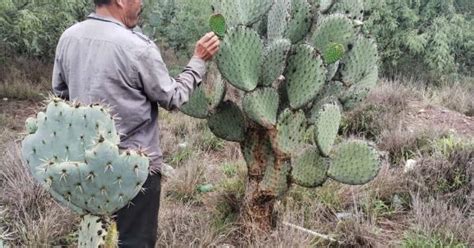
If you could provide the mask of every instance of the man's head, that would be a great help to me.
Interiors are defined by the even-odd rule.
[[[129,28],[134,28],[138,24],[143,5],[143,0],[94,0],[96,7],[96,12],[99,14],[104,13],[104,10],[114,17],[120,21]]]

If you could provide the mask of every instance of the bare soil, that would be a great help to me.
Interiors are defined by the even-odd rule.
[[[465,115],[455,111],[453,111],[443,107],[430,105],[419,101],[411,101],[408,105],[407,115],[405,116],[403,121],[408,130],[417,130],[430,127],[436,130],[449,130],[466,137],[474,137],[474,118]]]

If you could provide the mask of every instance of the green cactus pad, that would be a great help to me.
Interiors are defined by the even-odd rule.
[[[376,45],[372,40],[361,37],[359,37],[355,43],[353,48],[341,62],[343,65],[340,70],[341,71],[342,79],[346,84],[351,85],[349,89],[341,95],[340,99],[343,104],[345,109],[350,109],[366,98],[368,94],[375,86],[378,80],[378,71],[377,62],[378,58]]]
[[[325,80],[326,70],[320,57],[310,45],[298,45],[289,57],[286,73],[287,92],[290,105],[292,109],[298,109],[303,107],[314,99],[324,84]]]
[[[205,93],[203,88],[204,86],[202,85],[195,89],[195,90],[190,97],[188,102],[185,104],[181,106],[180,111],[187,115],[197,118],[199,118],[204,119],[208,117],[209,113],[206,94]]]
[[[316,135],[315,137],[316,131],[316,127],[314,125],[310,125],[306,131],[305,134],[303,143],[308,144],[314,145],[316,144],[315,141]]]
[[[118,146],[119,141],[114,122],[105,108],[98,105],[82,106],[77,105],[71,106],[59,99],[54,99],[48,104],[46,112],[37,114],[37,131],[25,138],[22,143],[22,155],[33,175],[52,195],[58,201],[70,207],[78,213],[91,213],[97,215],[110,215],[130,202],[141,189],[148,175],[149,160],[145,155],[132,152],[120,155]]]
[[[262,65],[261,79],[260,80],[259,85],[266,86],[271,86],[274,81],[278,79],[278,77],[282,75],[284,71],[286,64],[286,59],[289,51],[291,47],[291,41],[284,39],[276,40],[266,47],[264,53],[264,57]]]
[[[259,88],[252,92],[247,93],[242,101],[243,109],[249,118],[256,122],[264,127],[271,128],[276,124],[277,114],[279,103],[279,96],[277,90],[273,88]]]
[[[290,19],[288,21],[287,28],[284,36],[291,40],[293,44],[298,42],[302,40],[306,35],[309,31],[312,23],[311,7],[307,0],[292,0],[291,3]]]
[[[336,13],[344,14],[345,15],[350,19],[355,20],[362,21],[364,16],[364,1],[362,0],[340,0],[335,2],[335,4],[331,11],[331,12]]]
[[[38,126],[36,118],[31,118],[31,117],[27,119],[25,123],[25,128],[28,134],[32,134],[36,132],[38,128]]]
[[[267,37],[270,42],[277,40],[283,39],[287,28],[289,18],[290,20],[290,15],[289,11],[291,7],[291,0],[275,0],[275,2],[270,10],[268,14],[267,23]]]
[[[370,92],[375,86],[378,80],[378,70],[376,69],[371,72],[365,77],[356,84],[351,86],[351,87],[341,94],[339,99],[343,105],[345,110],[350,110],[357,106],[361,102],[365,99]]]
[[[289,162],[283,162],[278,165],[270,165],[266,168],[263,179],[260,184],[261,189],[267,193],[267,194],[276,196],[280,197],[287,191],[289,186],[288,177],[290,173],[291,167]]]
[[[108,234],[109,223],[105,220],[100,217],[91,215],[86,215],[82,217],[81,216],[81,220],[79,228],[78,247],[81,248],[101,247],[105,245],[105,241]]]
[[[325,12],[329,11],[330,9],[331,8],[332,8],[334,0],[319,0],[319,7],[320,11],[324,13]]]
[[[225,33],[227,29],[226,24],[226,22],[224,16],[220,14],[215,14],[211,16],[209,20],[209,24],[211,29],[215,34],[221,38],[225,36]]]
[[[315,124],[319,115],[319,113],[323,105],[330,103],[332,104],[338,102],[338,97],[344,94],[345,88],[341,82],[337,81],[328,81],[324,86],[316,98],[317,100],[313,102],[313,104],[309,112],[308,123]]]
[[[273,0],[213,0],[212,5],[216,13],[222,14],[225,18],[229,27],[234,27],[239,25],[248,26],[256,22],[264,15],[269,11],[273,3]]]
[[[347,85],[360,85],[366,88],[371,88],[375,86],[377,78],[373,76],[378,72],[377,69],[378,54],[376,45],[374,41],[370,39],[365,38],[361,36],[357,38],[352,49],[350,50],[341,62],[343,65],[341,68],[341,73],[343,82]]]
[[[329,157],[333,145],[336,139],[337,135],[340,125],[342,116],[340,107],[337,104],[333,103],[331,104],[324,104],[319,111],[317,116],[317,120],[315,124],[316,130],[316,142],[322,154]]]
[[[258,83],[263,55],[263,44],[258,34],[253,30],[242,27],[238,27],[230,30],[223,40],[219,53],[217,55],[218,66],[224,78],[230,83],[237,88],[246,91],[251,91],[255,89]]]
[[[288,154],[293,154],[294,151],[297,150],[304,141],[306,131],[307,127],[306,120],[304,113],[301,111],[294,113],[291,110],[287,109],[281,113],[278,120],[276,136],[272,142],[273,147],[282,152]]]
[[[211,115],[208,119],[208,124],[211,131],[218,137],[229,141],[240,142],[244,140],[245,126],[245,120],[242,112],[237,105],[230,101],[226,101],[221,103],[217,108],[215,113]]]
[[[331,164],[329,168],[328,175],[335,180],[346,184],[355,185],[359,185],[364,184],[372,180],[377,175],[381,165],[379,155],[376,150],[365,141],[355,140],[347,141],[338,145],[331,157],[332,159]]]
[[[330,43],[326,49],[325,50],[326,52],[324,58],[324,62],[328,65],[335,63],[341,59],[344,56],[345,50],[344,46],[342,44],[334,43]]]
[[[312,40],[315,48],[319,50],[327,64],[331,64],[332,57],[334,53],[334,50],[332,44],[341,44],[345,49],[345,51],[349,50],[350,44],[354,39],[355,34],[355,30],[353,26],[352,21],[343,15],[339,14],[334,14],[324,18],[317,28],[313,35]]]
[[[189,100],[188,103],[184,104],[180,109],[180,111],[187,115],[197,118],[206,119],[209,115],[210,111],[216,108],[223,99],[225,95],[226,91],[226,85],[221,76],[219,71],[217,70],[217,66],[213,63],[211,63],[204,83],[203,83],[194,91]]]
[[[299,154],[293,157],[292,158],[292,170],[291,174],[293,182],[301,186],[311,188],[315,187],[320,186],[327,180],[327,173],[329,165],[328,160],[320,156],[317,148],[311,146],[306,148]]]
[[[341,61],[336,61],[335,63],[329,64],[327,66],[327,70],[326,79],[327,81],[331,81],[335,76],[339,68],[340,62]]]

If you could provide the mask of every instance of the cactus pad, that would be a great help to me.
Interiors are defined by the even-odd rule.
[[[364,16],[364,1],[362,0],[340,0],[335,2],[335,4],[331,12],[336,13],[344,14],[345,15],[350,19],[355,20],[362,21]]]
[[[226,22],[224,16],[220,14],[215,14],[211,16],[209,20],[209,24],[212,32],[213,31],[218,37],[224,37],[225,35],[226,29],[227,31]]]
[[[279,197],[283,195],[288,189],[289,184],[288,182],[288,178],[290,171],[291,167],[289,162],[281,162],[281,164],[272,165],[268,165],[265,171],[263,179],[260,184],[261,189],[268,194],[273,195]]]
[[[37,119],[31,117],[27,119],[25,123],[25,128],[28,134],[32,134],[36,132],[38,128]]]
[[[340,62],[339,60],[334,63],[328,64],[327,66],[327,70],[326,79],[327,81],[331,81],[334,77],[339,69]]]
[[[327,177],[327,173],[329,164],[327,160],[319,155],[318,148],[310,146],[304,149],[301,153],[297,155],[292,158],[292,170],[291,174],[293,181],[297,184],[301,186],[310,188],[320,186],[326,181]]]
[[[345,52],[345,49],[343,45],[342,44],[334,43],[330,43],[326,49],[325,48],[326,54],[325,52],[324,62],[329,65],[335,63],[340,60],[343,56]]]
[[[180,111],[187,115],[197,118],[206,119],[209,115],[210,111],[216,108],[223,99],[225,95],[226,91],[226,84],[222,79],[220,73],[217,69],[217,66],[213,63],[211,63],[208,71],[206,80],[194,91],[189,100],[188,103],[184,104],[180,109]]]
[[[360,85],[362,80],[362,86],[366,88],[371,88],[375,86],[377,78],[377,48],[373,40],[362,37],[359,37],[355,42],[353,47],[344,58],[341,62],[343,65],[341,69],[342,78],[343,82],[347,85]]]
[[[230,27],[234,27],[239,25],[248,26],[258,21],[261,17],[267,13],[273,4],[273,0],[213,0],[212,5],[216,13],[219,13],[223,15],[227,21],[227,22]]]
[[[270,42],[284,38],[290,16],[289,10],[291,6],[291,0],[276,0],[268,14],[267,23],[267,37]]]
[[[106,243],[106,238],[108,234],[107,230],[109,226],[109,222],[97,216],[86,215],[81,217],[81,221],[79,229],[78,246],[80,248],[103,247]]]
[[[287,28],[284,36],[291,40],[293,44],[298,42],[302,40],[306,35],[308,33],[312,23],[311,5],[306,0],[292,0],[291,3],[290,19],[288,21]]]
[[[261,65],[263,56],[263,44],[257,33],[253,30],[242,27],[238,27],[230,30],[223,40],[219,53],[217,55],[218,66],[224,78],[235,87],[245,91],[251,91],[256,88],[259,78]]]
[[[365,184],[374,178],[379,171],[381,162],[377,151],[366,142],[358,140],[350,140],[352,141],[347,141],[338,145],[334,153],[331,157],[332,159],[328,174],[332,178],[337,181],[347,184],[356,185]]]
[[[315,48],[319,50],[326,64],[330,64],[333,54],[333,46],[330,45],[334,43],[342,45],[346,50],[351,50],[348,47],[350,43],[354,38],[355,32],[352,21],[343,15],[339,14],[334,14],[324,18],[317,28],[313,35],[312,40]]]
[[[334,0],[319,0],[319,8],[321,12],[326,12],[330,10],[333,5]],[[314,0],[316,1],[318,0]]]
[[[273,141],[273,147],[282,152],[288,154],[292,154],[302,144],[304,140],[307,127],[306,126],[306,119],[303,112],[299,111],[295,113],[288,109],[287,109],[280,114],[279,119],[277,125],[276,136]]]
[[[119,140],[113,120],[104,108],[98,105],[84,106],[71,106],[59,99],[54,99],[48,104],[46,112],[37,114],[37,131],[23,139],[22,148],[22,155],[33,175],[57,200],[80,213],[91,213],[97,215],[107,215],[111,214],[128,204],[141,189],[148,175],[149,160],[145,155],[130,151],[120,155],[118,146]]]
[[[279,96],[277,91],[273,88],[260,88],[252,92],[246,94],[243,100],[243,109],[249,118],[253,120],[264,127],[270,128],[274,126],[276,123],[277,114],[279,102]]]
[[[226,101],[221,103],[217,108],[215,113],[211,115],[208,119],[208,124],[211,131],[218,137],[229,141],[240,142],[244,140],[245,126],[245,119],[242,112],[237,105],[230,101]]]
[[[281,40],[276,40],[266,48],[264,52],[264,56],[262,66],[261,78],[259,84],[263,86],[271,86],[274,81],[278,79],[279,76],[283,74],[286,64],[286,59],[289,51],[291,47],[291,41],[284,39],[279,39]]]
[[[298,109],[303,107],[315,98],[325,82],[326,70],[323,65],[322,60],[312,47],[308,45],[298,45],[290,56],[288,62],[288,66],[286,72],[287,86],[286,84],[289,102],[292,109]]]
[[[334,103],[330,104],[324,104],[318,113],[317,120],[315,125],[316,129],[316,142],[320,150],[323,155],[328,156],[336,139],[337,135],[340,125],[342,116],[340,108],[337,104]]]

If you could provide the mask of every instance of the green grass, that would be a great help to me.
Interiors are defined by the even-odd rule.
[[[440,235],[425,235],[421,233],[409,232],[403,240],[402,245],[403,248],[465,248],[469,247],[467,243],[460,242],[456,240],[453,236],[443,237]]]
[[[168,160],[167,158],[167,162],[175,168],[179,167],[191,158],[195,151],[195,149],[191,147],[187,146],[183,148],[181,148],[170,156]]]

